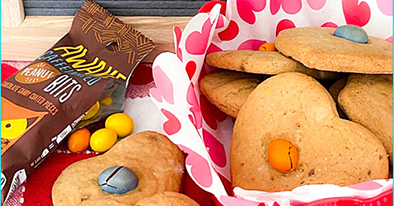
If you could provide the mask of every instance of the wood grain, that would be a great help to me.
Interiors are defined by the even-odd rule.
[[[2,22],[2,26],[9,26],[7,27],[14,26],[19,26],[23,21],[25,17],[25,15],[22,0],[2,0],[2,7],[1,11],[2,15],[1,17]]]
[[[2,60],[27,61],[33,61],[53,45],[64,35],[69,31],[73,18],[72,16],[27,16],[23,23],[18,27],[2,27]],[[159,54],[166,51],[174,52],[174,39],[172,30],[174,26],[178,26],[183,29],[191,18],[192,17],[118,17],[124,22],[131,25],[155,42],[156,47],[142,62],[153,62],[154,58]]]

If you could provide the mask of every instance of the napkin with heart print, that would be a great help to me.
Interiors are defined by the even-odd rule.
[[[357,25],[364,28],[369,35],[379,37],[392,43],[392,0],[340,0],[336,1],[320,0],[227,0],[225,13],[220,14],[220,5],[216,5],[207,13],[200,13],[193,17],[182,32],[178,26],[174,28],[175,53],[162,53],[155,60],[153,66],[153,77],[156,83],[156,88],[151,89],[151,97],[160,110],[165,120],[162,125],[163,131],[188,154],[186,161],[186,168],[191,177],[200,187],[214,195],[221,204],[229,206],[237,205],[256,206],[262,203],[269,206],[276,205],[284,206],[309,203],[323,201],[330,203],[341,200],[346,201],[350,205],[362,202],[367,198],[378,197],[378,201],[387,202],[389,197],[392,193],[392,179],[372,181],[347,187],[341,187],[333,185],[306,185],[287,192],[268,193],[257,191],[247,191],[240,188],[231,189],[229,159],[230,144],[234,120],[221,112],[199,93],[198,84],[201,77],[210,72],[212,68],[204,64],[205,55],[211,52],[225,50],[257,50],[260,45],[267,42],[273,42],[280,31],[289,28],[310,26],[335,27],[347,24]]]

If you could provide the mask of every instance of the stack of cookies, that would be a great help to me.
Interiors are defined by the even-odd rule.
[[[212,72],[201,79],[200,90],[213,104],[230,116],[236,118],[233,132],[230,155],[232,182],[233,186],[251,190],[272,191],[282,191],[291,190],[299,186],[309,184],[333,184],[345,186],[371,180],[389,178],[389,161],[392,165],[392,44],[382,39],[369,36],[359,27],[346,25],[338,28],[309,27],[289,29],[281,31],[275,40],[274,49],[266,51],[226,51],[211,53],[206,57],[206,63],[211,66],[222,69]]]

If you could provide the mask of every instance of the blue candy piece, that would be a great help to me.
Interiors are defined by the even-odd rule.
[[[349,40],[354,42],[361,43],[367,43],[368,41],[368,36],[367,34],[361,27],[352,25],[344,25],[339,27],[335,30],[334,35],[335,36]]]
[[[134,189],[138,186],[138,178],[134,171],[128,168],[129,167],[119,166],[113,166],[106,169],[99,175],[99,179],[98,181],[100,186],[104,191],[109,193],[112,194],[124,194]]]

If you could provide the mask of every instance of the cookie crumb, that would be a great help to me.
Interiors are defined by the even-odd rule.
[[[81,198],[81,202],[88,200],[90,196],[90,194],[83,194]]]
[[[309,177],[316,175],[315,174],[315,169],[311,169],[309,172]]]

